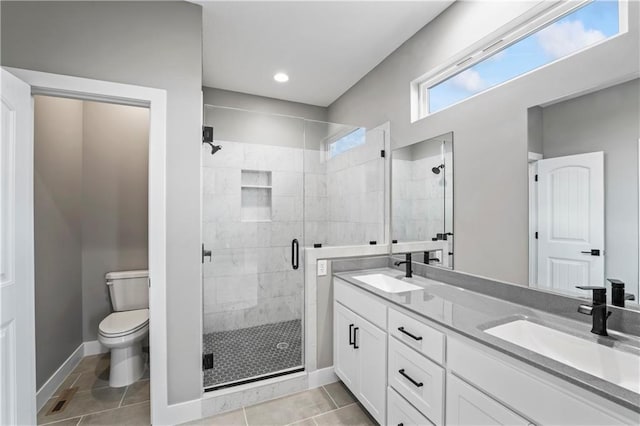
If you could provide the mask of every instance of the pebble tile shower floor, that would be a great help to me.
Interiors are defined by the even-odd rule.
[[[213,353],[213,368],[204,371],[204,387],[209,388],[281,371],[302,366],[302,347],[301,320],[288,321],[235,330],[210,333],[203,336],[203,348],[204,354]]]

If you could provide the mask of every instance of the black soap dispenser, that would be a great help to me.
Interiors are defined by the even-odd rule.
[[[611,300],[613,306],[624,307],[625,305],[625,283],[617,279],[610,279],[606,279],[611,283],[612,293]]]

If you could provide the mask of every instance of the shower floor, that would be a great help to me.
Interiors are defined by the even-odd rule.
[[[235,330],[210,333],[203,336],[203,348],[204,354],[213,353],[213,368],[204,370],[204,384],[205,389],[266,375],[302,366],[302,345],[301,320],[288,321]]]

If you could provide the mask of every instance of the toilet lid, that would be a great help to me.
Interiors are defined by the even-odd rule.
[[[99,327],[99,332],[105,336],[113,337],[130,334],[148,325],[149,313],[149,309],[140,309],[138,310],[124,311],[112,313],[100,322]]]

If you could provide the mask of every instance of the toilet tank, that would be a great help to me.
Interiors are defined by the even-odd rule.
[[[148,270],[132,270],[130,271],[122,271],[108,272],[105,276],[107,287],[108,285],[112,306],[114,311],[124,311],[149,308],[148,283]]]

